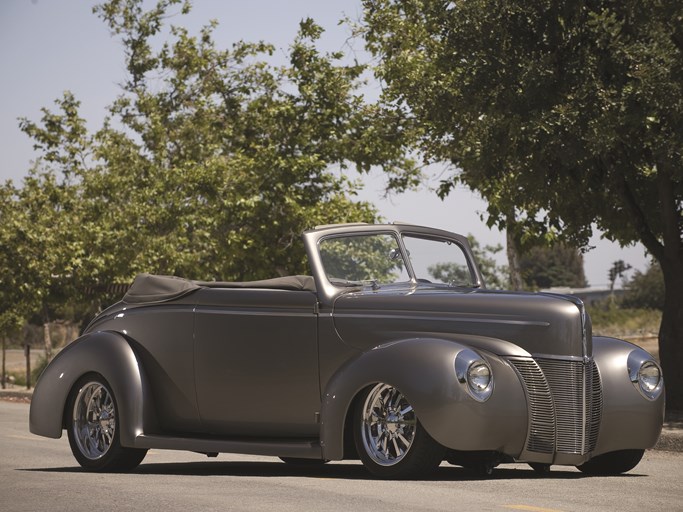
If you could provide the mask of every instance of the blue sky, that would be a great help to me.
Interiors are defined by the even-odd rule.
[[[91,11],[95,2],[80,0],[0,0],[0,67],[2,71],[0,103],[0,181],[11,179],[18,183],[27,172],[35,156],[29,138],[19,131],[17,117],[39,120],[41,107],[52,108],[53,101],[69,89],[81,102],[81,115],[87,120],[91,129],[99,127],[105,113],[105,107],[117,96],[119,83],[125,76],[122,48],[118,40],[110,36],[108,28]],[[266,41],[276,45],[275,59],[283,59],[302,18],[311,17],[326,30],[320,45],[325,50],[348,50],[348,29],[337,24],[342,17],[359,18],[361,11],[360,0],[257,0],[241,1],[195,0],[191,15],[171,20],[196,31],[211,18],[220,22],[214,38],[219,46],[227,47],[237,40]],[[359,198],[373,202],[388,221],[398,220],[437,227],[466,234],[471,233],[483,244],[504,243],[504,235],[496,230],[489,230],[479,216],[487,207],[482,200],[464,188],[458,188],[443,202],[429,189],[383,198],[383,178],[377,174],[362,178],[366,185]],[[624,249],[597,236],[591,243],[597,247],[585,255],[585,270],[589,283],[594,286],[606,285],[608,271],[613,261],[621,259],[644,271],[648,261],[641,245]],[[370,83],[368,94],[376,95],[377,86]],[[355,42],[354,49],[362,52],[361,42]],[[436,166],[433,173],[438,174],[441,170]]]

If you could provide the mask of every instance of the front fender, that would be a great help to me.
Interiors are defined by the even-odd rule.
[[[321,443],[324,459],[335,460],[343,459],[344,423],[354,398],[366,387],[375,383],[382,382],[396,386],[412,405],[422,425],[433,438],[445,447],[460,450],[491,450],[516,455],[522,451],[527,431],[527,409],[524,391],[514,370],[504,361],[496,356],[479,351],[491,365],[494,381],[494,391],[489,399],[482,403],[471,398],[456,377],[454,365],[457,354],[470,346],[456,342],[437,339],[413,338],[385,344],[363,353],[345,364],[330,379],[323,395],[321,414]]]
[[[593,355],[599,371],[603,389],[603,407],[601,424],[595,451],[592,456],[614,451],[628,449],[646,449],[655,446],[661,431],[664,415],[665,395],[664,391],[654,402],[643,397],[630,380],[627,367],[628,355],[637,350],[644,359],[654,359],[647,352],[637,346],[622,340],[604,337],[593,337]]]
[[[40,377],[35,388],[30,407],[29,426],[31,433],[52,438],[60,438],[64,427],[66,402],[73,387],[80,377],[91,372],[100,374],[107,380],[117,401],[120,433],[120,441],[123,446],[134,447],[137,435],[144,432],[145,420],[148,424],[154,418],[142,369],[132,348],[121,334],[105,331],[87,334],[73,342],[61,351],[46,368]]]

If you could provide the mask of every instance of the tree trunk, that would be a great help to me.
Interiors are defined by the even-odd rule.
[[[31,346],[28,342],[24,347],[26,362],[26,389],[30,390],[32,386],[31,377]]]
[[[679,176],[678,170],[667,166],[665,161],[657,163],[657,183],[662,224],[662,249],[659,253],[652,251],[662,267],[665,286],[665,299],[659,335],[659,348],[666,389],[666,405],[669,410],[683,411],[683,244],[681,228],[680,197],[675,195],[676,186],[680,186],[680,178],[673,180],[674,176]]]
[[[45,356],[47,362],[51,361],[52,357],[52,344],[50,328],[50,324],[47,306],[44,306],[44,338]]]
[[[2,381],[1,383],[2,389],[6,389],[6,354],[7,340],[4,336],[2,339]]]
[[[683,261],[674,262],[665,260],[660,262],[664,276],[665,286],[665,301],[659,335],[659,353],[665,380],[666,392],[666,406],[668,410],[674,410],[683,411],[683,277]]]
[[[508,262],[510,277],[510,286],[512,290],[521,290],[525,287],[522,278],[520,264],[520,246],[515,227],[515,218],[508,215],[506,223],[506,231],[507,253]]]

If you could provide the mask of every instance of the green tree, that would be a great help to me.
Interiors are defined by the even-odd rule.
[[[508,289],[510,279],[509,268],[505,265],[500,265],[496,263],[495,255],[503,251],[503,247],[501,244],[481,246],[480,242],[472,234],[468,234],[467,237],[475,259],[480,271],[482,274],[487,288],[498,289]]]
[[[545,2],[478,0],[451,2],[440,0],[365,0],[364,36],[371,52],[379,59],[377,74],[385,83],[383,102],[395,107],[428,159],[450,162],[455,172],[443,181],[440,192],[443,197],[460,180],[479,192],[488,202],[489,223],[504,227],[511,217],[519,223],[520,239],[544,238],[550,241],[559,237],[578,247],[586,246],[596,224],[609,239],[625,244],[641,242],[661,266],[666,286],[665,301],[659,338],[660,355],[667,379],[667,406],[683,410],[683,297],[683,177],[681,157],[683,148],[683,3],[671,0],[568,2]]]
[[[643,272],[636,270],[633,276],[625,286],[626,291],[620,305],[627,308],[664,310],[665,290],[664,281],[661,268],[655,261]]]
[[[68,290],[69,300],[82,299],[85,291],[104,293],[110,283],[127,283],[140,271],[181,275],[191,278],[237,280],[266,278],[279,274],[309,272],[299,234],[305,229],[330,222],[375,221],[377,212],[370,204],[354,201],[356,185],[343,175],[349,165],[365,170],[379,164],[391,175],[412,166],[398,140],[387,135],[380,109],[364,101],[361,92],[363,66],[341,64],[342,54],[321,54],[315,45],[323,30],[310,20],[304,20],[289,52],[289,64],[280,67],[269,63],[274,48],[264,43],[237,42],[229,49],[218,49],[212,35],[216,22],[211,22],[194,36],[181,26],[165,26],[178,0],[162,0],[146,11],[141,0],[113,0],[94,8],[115,36],[122,38],[127,72],[120,95],[111,105],[102,128],[90,133],[79,113],[79,103],[70,92],[57,101],[55,110],[44,109],[40,121],[22,120],[21,127],[31,137],[39,154],[40,173],[27,181],[22,189],[55,200],[48,210],[30,209],[30,201],[15,201],[20,211],[42,212],[64,230],[46,231],[46,254],[55,254],[56,259],[43,262],[48,275],[57,276],[54,289]],[[187,2],[176,8],[185,14],[191,8]]]
[[[70,190],[56,182],[51,174],[34,169],[25,180],[21,188],[15,188],[9,181],[0,188],[1,213],[0,240],[0,337],[12,333],[30,317],[38,313],[44,325],[46,360],[52,357],[52,343],[49,327],[51,307],[62,301],[69,288],[71,252],[70,247],[72,236],[69,224],[65,222],[64,209],[68,203],[67,196]]]
[[[121,296],[112,285],[129,283],[137,272],[173,274],[191,278],[236,280],[265,278],[287,273],[309,273],[299,233],[319,223],[376,220],[376,211],[370,204],[354,201],[357,184],[343,176],[348,165],[365,171],[376,164],[403,182],[409,174],[397,173],[413,166],[379,107],[366,103],[361,93],[363,66],[341,64],[342,54],[323,54],[315,48],[322,31],[313,21],[304,19],[289,51],[289,63],[281,66],[270,64],[273,48],[265,43],[236,42],[230,49],[218,48],[213,39],[214,21],[194,36],[181,26],[166,26],[167,19],[190,11],[189,3],[162,0],[148,9],[142,0],[114,0],[95,7],[95,11],[122,42],[127,64],[120,95],[112,101],[102,126],[92,132],[80,114],[80,102],[68,91],[37,120],[21,119],[20,127],[32,140],[38,155],[35,167],[19,188],[7,182],[0,190],[0,337],[38,314],[46,324],[50,319],[70,315],[77,321]],[[49,332],[46,328],[46,345],[49,349]]]
[[[24,265],[15,267],[16,262],[25,263],[20,256],[25,249],[25,228],[22,223],[23,219],[17,217],[16,200],[17,191],[10,181],[0,187],[0,241],[0,305],[0,337],[4,338],[19,328],[35,307],[36,303],[28,286],[24,283],[23,276],[19,275]]]
[[[583,258],[580,252],[573,248],[560,243],[550,247],[533,247],[520,257],[520,264],[522,275],[526,288],[533,289],[556,287],[563,287],[582,288],[588,286],[585,276]]]
[[[495,255],[504,250],[501,244],[481,246],[480,242],[471,233],[466,235],[476,263],[483,277],[486,287],[492,289],[509,289],[510,274],[508,266],[504,265],[500,265],[496,262]],[[467,283],[471,282],[471,277],[468,269],[462,265],[455,263],[440,263],[428,268],[429,273],[435,278],[445,283]]]

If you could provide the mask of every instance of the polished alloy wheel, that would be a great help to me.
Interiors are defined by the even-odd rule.
[[[82,455],[91,460],[98,460],[107,453],[113,443],[116,426],[116,411],[112,394],[104,385],[98,382],[89,382],[82,386],[74,402],[72,427],[75,440]]]
[[[391,466],[400,462],[406,455],[413,444],[416,433],[417,420],[412,407],[400,391],[394,387],[386,384],[379,384],[369,392],[365,401],[362,414],[362,441],[366,452],[373,461],[382,466]]]

